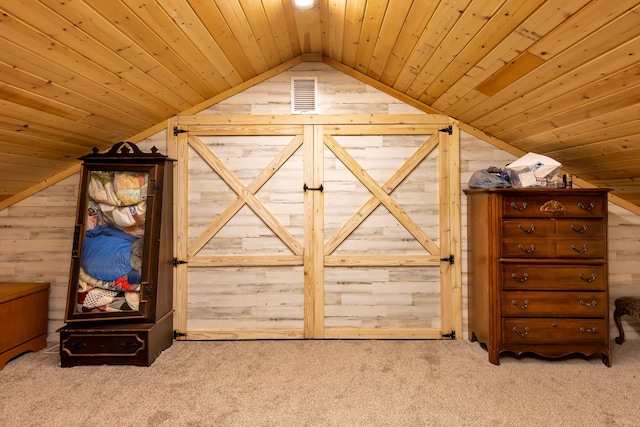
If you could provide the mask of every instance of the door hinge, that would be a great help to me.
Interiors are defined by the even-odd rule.
[[[180,337],[182,337],[186,336],[186,333],[182,333],[175,330],[173,332],[173,338],[176,339]]]
[[[450,255],[449,257],[445,257],[440,259],[442,261],[446,261],[453,265],[455,260],[454,255]]]
[[[181,264],[186,264],[187,262],[187,261],[176,259],[178,258],[173,258],[173,266],[176,267]]]
[[[449,134],[450,135],[452,135],[453,131],[453,129],[451,125],[449,125],[449,126],[443,129],[440,129],[439,131],[444,133],[445,132]]]
[[[177,136],[178,134],[187,132],[187,130],[181,129],[179,129],[176,125],[173,129],[173,132],[174,136]]]
[[[456,338],[456,334],[455,330],[450,331],[452,332],[446,334],[442,334],[442,337],[445,338],[449,338],[453,340],[457,339]]]

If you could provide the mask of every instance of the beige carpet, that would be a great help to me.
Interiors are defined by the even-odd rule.
[[[489,364],[486,351],[478,344],[465,341],[302,341],[176,342],[158,358],[151,367],[111,366],[60,368],[57,345],[35,354],[28,353],[10,361],[0,373],[0,425],[5,426],[377,426],[636,426],[640,423],[640,340],[628,341],[621,346],[612,343],[612,367],[608,368],[597,358],[587,360],[577,357],[559,361],[503,356],[499,367]]]

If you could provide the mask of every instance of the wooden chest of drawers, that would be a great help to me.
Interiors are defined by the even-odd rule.
[[[486,345],[491,363],[498,364],[501,352],[532,353],[545,357],[556,358],[576,353],[587,356],[600,355],[605,365],[610,366],[607,267],[607,189],[561,189],[532,188],[528,189],[497,189],[465,190],[468,197],[469,339]]]
[[[0,287],[0,370],[4,368],[8,360],[28,351],[38,351],[46,347],[46,340],[48,317],[48,301],[50,284],[45,282],[1,282]]]

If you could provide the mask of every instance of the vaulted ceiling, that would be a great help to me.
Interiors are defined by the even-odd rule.
[[[634,210],[640,205],[640,0],[316,0],[312,9],[300,10],[289,0],[0,0],[0,209],[77,170],[77,157],[88,153],[92,147],[105,148],[120,140],[139,140],[165,126],[167,118],[183,112],[196,112],[309,58],[321,61],[428,112],[444,113],[460,121],[462,128],[516,154],[533,151],[556,159],[585,186],[611,187],[620,204]]]

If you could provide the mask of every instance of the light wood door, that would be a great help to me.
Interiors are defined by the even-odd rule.
[[[461,329],[458,139],[457,127],[445,117],[428,115],[376,116],[178,116],[169,122],[176,130],[170,141],[170,153],[176,157],[176,331],[180,339],[324,338],[442,338]]]

